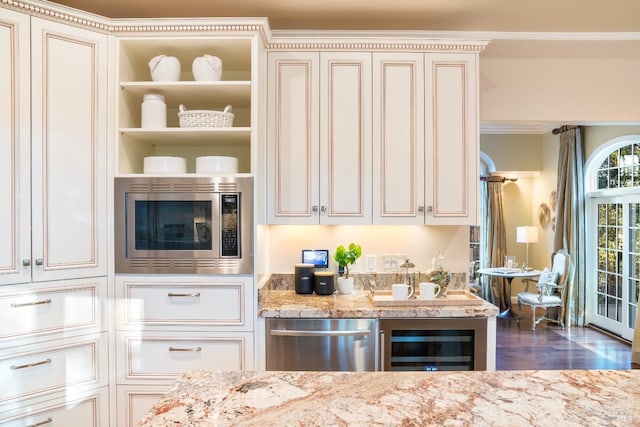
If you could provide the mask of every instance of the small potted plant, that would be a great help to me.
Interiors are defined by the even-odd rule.
[[[341,245],[337,247],[334,255],[334,259],[340,268],[344,270],[344,275],[338,278],[338,289],[341,294],[349,294],[353,292],[354,286],[354,281],[352,277],[349,277],[349,272],[350,266],[354,265],[356,260],[362,255],[362,249],[360,245],[354,243],[350,243],[348,249]]]

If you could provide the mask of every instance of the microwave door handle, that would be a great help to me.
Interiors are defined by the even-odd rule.
[[[271,336],[300,337],[332,337],[355,336],[368,336],[372,334],[372,331],[367,329],[363,330],[362,329],[350,330],[298,330],[278,329],[274,329],[270,331]]]

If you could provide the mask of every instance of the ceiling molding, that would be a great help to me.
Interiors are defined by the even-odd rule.
[[[447,39],[470,40],[521,40],[542,41],[546,40],[587,41],[607,41],[640,40],[640,32],[514,32],[492,31],[459,31],[413,30],[371,30],[367,31],[359,30],[272,30],[274,38],[321,38],[336,37],[373,38],[387,36],[396,38],[417,39]]]
[[[551,133],[553,129],[567,124],[587,127],[604,126],[640,126],[640,122],[592,122],[521,122],[499,123],[492,123],[488,122],[480,124],[480,134],[528,134],[533,135]]]

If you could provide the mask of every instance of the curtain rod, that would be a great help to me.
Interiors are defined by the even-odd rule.
[[[552,134],[556,135],[570,130],[576,129],[579,127],[576,125],[564,125],[557,128],[556,128],[552,130]]]
[[[518,180],[518,178],[516,177],[512,177],[492,176],[481,176],[480,179],[481,181],[494,182],[501,182],[503,183],[507,181],[511,181],[514,182]]]

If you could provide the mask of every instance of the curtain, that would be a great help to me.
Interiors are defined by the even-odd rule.
[[[485,243],[483,246],[482,263],[481,268],[499,267],[503,266],[506,253],[506,234],[504,221],[502,197],[502,185],[503,181],[502,177],[487,177],[486,180],[481,182],[481,192],[483,196],[483,206],[484,210],[482,218],[483,223],[481,229],[483,234],[482,239]],[[500,301],[508,301],[505,294],[502,299],[498,297],[500,291],[506,294],[507,289],[504,283],[505,279],[493,276],[483,275],[482,280],[482,295],[484,299],[495,304]],[[506,307],[500,307],[502,312]]]
[[[565,126],[561,128],[558,164],[556,225],[554,237],[554,252],[564,248],[570,254],[570,263],[563,304],[564,308],[564,321],[567,326],[573,325],[584,326],[585,322],[585,307],[586,295],[585,272],[585,258],[586,254],[584,221],[585,215],[583,142],[580,128],[575,126]]]

